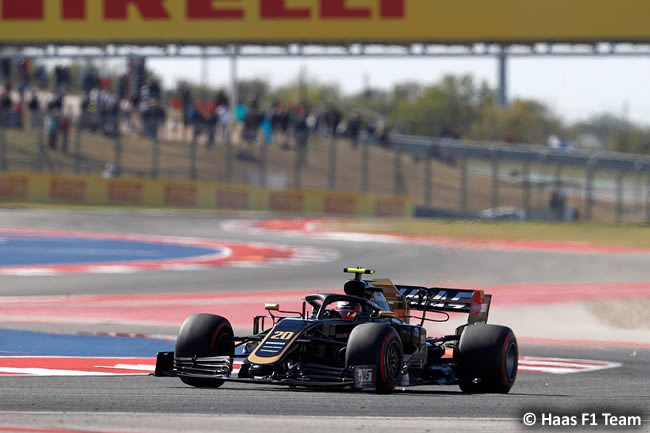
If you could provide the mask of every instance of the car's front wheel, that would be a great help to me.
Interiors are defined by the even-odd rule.
[[[176,343],[175,353],[177,357],[190,357],[233,356],[234,350],[234,346],[233,342],[234,336],[231,324],[228,320],[220,316],[209,314],[194,314],[186,319],[181,328]],[[182,382],[195,387],[208,387],[215,388],[221,386],[224,382],[223,380],[185,377],[181,377]]]
[[[366,323],[355,327],[351,333],[347,345],[345,358],[347,367],[362,366],[375,366],[376,376],[375,380],[376,386],[376,391],[380,393],[389,393],[399,384],[403,361],[403,351],[400,337],[393,327],[380,323]]]

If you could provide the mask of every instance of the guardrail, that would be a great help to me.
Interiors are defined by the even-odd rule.
[[[492,143],[395,134],[390,137],[396,151],[429,161],[434,159],[453,161],[460,167],[460,211],[466,211],[467,203],[467,161],[471,159],[487,161],[491,166],[492,209],[499,208],[499,188],[501,183],[499,171],[499,165],[505,162],[520,165],[519,185],[522,191],[522,207],[526,215],[532,215],[535,211],[531,208],[530,199],[532,185],[530,169],[532,164],[539,164],[549,167],[554,167],[553,181],[547,183],[543,188],[560,190],[566,182],[563,176],[563,168],[568,167],[584,168],[584,177],[580,182],[584,207],[584,219],[592,220],[595,201],[595,179],[599,170],[615,172],[615,187],[614,198],[615,206],[614,217],[616,222],[622,222],[627,211],[626,207],[625,180],[632,175],[637,185],[634,185],[636,200],[633,212],[643,214],[646,222],[650,224],[650,158],[645,156],[603,152],[587,153],[572,151],[557,151],[536,146],[521,144]],[[425,197],[426,202],[431,202],[431,197]],[[428,170],[427,179],[431,176]],[[424,181],[430,183],[430,179]]]
[[[641,171],[650,173],[650,157],[605,152],[589,153],[562,151],[557,151],[524,144],[488,143],[484,142],[425,137],[395,134],[391,138],[391,142],[400,148],[402,152],[422,157],[432,156],[436,151],[445,152],[453,152],[456,156],[466,158],[490,160],[496,159],[517,162],[542,162],[550,164],[584,167],[588,166],[595,169],[631,172]]]

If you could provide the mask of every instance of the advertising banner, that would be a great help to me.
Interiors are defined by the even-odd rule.
[[[27,201],[28,197],[29,177],[24,175],[16,175],[14,176],[7,176],[0,179],[0,200],[13,201]]]
[[[417,0],[0,0],[0,43],[15,42],[104,43],[119,42],[142,43],[213,43],[348,42],[443,42],[612,41],[650,41],[650,3],[646,0],[466,0],[459,1]]]
[[[412,204],[408,198],[312,190],[274,190],[242,185],[227,185],[202,182],[191,182],[130,178],[108,179],[90,176],[20,173],[0,173],[0,202],[23,203],[43,203],[69,205],[93,205],[127,207],[161,207],[199,209],[215,209],[245,211],[271,211],[295,215],[319,215],[405,217],[412,215]]]

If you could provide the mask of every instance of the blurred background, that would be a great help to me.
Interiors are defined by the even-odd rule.
[[[631,15],[608,21],[607,9],[558,4],[553,12],[511,5],[442,8],[405,1],[332,2],[316,8],[313,2],[242,1],[226,9],[212,8],[212,13],[230,11],[223,28],[209,27],[210,9],[192,11],[201,18],[196,27],[177,10],[182,2],[171,3],[166,11],[134,5],[110,11],[87,5],[76,14],[98,25],[94,34],[65,7],[47,6],[38,19],[39,1],[33,1],[33,13],[5,1],[0,61],[0,171],[168,179],[243,185],[280,190],[292,189],[403,196],[413,205],[409,213],[422,217],[619,222],[650,222],[650,141],[648,91],[644,81],[650,71],[650,47],[640,36]],[[22,192],[15,179],[0,189],[0,200],[17,201]],[[448,18],[460,18],[456,26],[431,29],[444,11]],[[359,27],[327,21],[336,17],[354,18]],[[494,19],[474,27],[474,17],[484,12]],[[105,19],[108,13],[123,14],[123,24]],[[310,33],[304,33],[302,21],[315,23]],[[66,25],[64,33],[47,35],[58,25]],[[588,13],[588,20],[574,21],[576,13]],[[151,33],[166,28],[169,21],[174,32]],[[546,16],[554,20],[555,26],[542,25]],[[278,26],[283,17],[295,26]],[[393,35],[390,41],[379,35],[386,31]],[[167,17],[143,22],[164,12]],[[238,12],[248,12],[242,24]],[[532,11],[544,14],[529,20]],[[635,9],[647,6],[630,1]]]

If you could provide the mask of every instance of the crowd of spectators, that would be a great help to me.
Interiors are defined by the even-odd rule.
[[[50,149],[56,149],[60,147],[63,152],[68,152],[68,140],[71,122],[71,114],[64,112],[64,97],[70,83],[70,77],[69,68],[61,65],[56,66],[51,75],[44,66],[33,67],[29,59],[0,58],[0,127],[7,128],[38,130],[44,133],[45,142]],[[51,77],[53,81],[53,90],[45,96]]]
[[[354,112],[347,118],[334,103],[319,107],[313,107],[304,101],[293,104],[286,104],[276,100],[270,103],[267,107],[263,107],[257,99],[253,98],[246,104],[239,104],[234,112],[236,129],[234,141],[239,143],[237,158],[244,160],[256,160],[257,150],[263,145],[276,144],[286,150],[294,150],[298,152],[302,163],[306,163],[310,137],[348,137],[355,149],[361,139],[387,144],[388,130],[382,121],[364,120],[359,113]]]
[[[33,67],[28,59],[2,58],[0,62],[0,127],[36,130],[43,132],[44,141],[50,149],[68,151],[69,134],[73,124],[77,128],[110,137],[125,133],[139,134],[150,139],[164,139],[173,141],[203,143],[208,149],[227,141],[235,145],[237,158],[246,161],[257,161],[264,145],[275,144],[286,150],[297,150],[302,162],[306,162],[310,137],[348,137],[355,148],[362,139],[386,144],[388,131],[381,119],[365,118],[358,112],[344,113],[335,104],[313,107],[303,101],[289,104],[276,100],[266,104],[254,97],[232,108],[228,93],[219,91],[211,95],[204,91],[199,95],[187,83],[181,83],[174,92],[165,93],[157,80],[146,75],[144,58],[130,59],[126,73],[116,76],[104,76],[92,65],[73,75],[68,66],[58,65],[50,71],[41,66]],[[79,92],[74,98],[70,96],[71,88]]]

